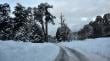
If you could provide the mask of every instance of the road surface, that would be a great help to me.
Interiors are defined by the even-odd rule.
[[[86,56],[75,50],[70,48],[61,46],[57,45],[58,46],[59,46],[60,50],[58,55],[57,56],[54,61],[89,61],[86,57]]]

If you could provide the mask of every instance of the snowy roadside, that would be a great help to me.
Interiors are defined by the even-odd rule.
[[[69,42],[65,42],[57,43],[61,46],[64,46],[69,48],[74,49],[80,52],[86,56],[88,58],[89,58],[90,61],[110,61],[110,46],[109,48],[110,44],[110,38],[98,38],[96,39],[88,39],[84,41],[75,41]]]
[[[24,42],[26,43],[22,42],[8,41],[0,41],[0,61],[63,61],[61,60],[66,61],[110,61],[110,46],[109,48],[110,44],[110,38],[99,38],[95,39],[89,39],[85,41],[75,41],[75,40],[71,42],[63,42],[55,44],[51,43],[36,43]]]

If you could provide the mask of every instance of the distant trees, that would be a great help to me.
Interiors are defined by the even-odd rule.
[[[104,25],[109,25],[110,23],[110,13],[108,13],[104,15],[103,18],[105,20]]]
[[[56,18],[52,15],[50,13],[48,10],[48,8],[52,8],[54,6],[52,6],[47,3],[40,3],[42,4],[38,5],[38,8],[34,7],[34,8],[29,7],[27,8],[18,3],[17,4],[15,7],[14,11],[11,13],[14,14],[14,17],[11,17],[10,12],[11,12],[10,7],[8,3],[4,3],[6,4],[0,4],[0,39],[3,40],[19,40],[24,41],[39,42],[43,42],[45,41],[43,40],[48,41],[48,30],[47,32],[48,27],[49,26],[47,26],[49,22],[52,22],[53,24],[53,19]],[[41,29],[40,25],[37,23],[40,23],[42,27]],[[43,19],[44,17],[45,19],[45,20]]]
[[[72,40],[72,33],[68,26],[66,26],[68,25],[64,23],[64,20],[62,14],[61,15],[60,19],[61,17],[61,26],[57,29],[56,36],[57,41],[61,42],[62,41],[68,41]]]
[[[51,8],[53,8],[53,6],[48,4],[49,3],[42,3],[37,6],[39,7],[25,7],[18,3],[17,4],[14,9],[14,11],[11,11],[10,9],[10,5],[7,3],[3,3],[5,4],[0,4],[0,39],[3,40],[16,40],[16,41],[20,40],[26,42],[26,41],[37,42],[46,42],[44,41],[48,42],[48,38],[50,40],[56,39],[55,38],[59,41],[64,41],[68,40],[67,41],[72,39],[73,38],[73,34],[67,25],[64,22],[63,18],[62,18],[63,16],[61,15],[61,26],[57,29],[56,36],[57,37],[53,37],[50,35],[48,35],[48,24],[51,23],[54,25],[54,20],[56,17],[51,14],[48,9]],[[106,14],[102,17],[103,16],[97,16],[95,20],[96,21],[91,21],[90,23],[86,25],[79,31],[75,33],[74,34],[78,36],[74,38],[82,39],[91,38],[102,37],[106,37],[110,36],[110,13],[108,13]],[[11,16],[14,15],[13,17]]]
[[[67,26],[68,25],[64,25],[64,26],[58,28],[56,33],[56,37],[57,41],[61,42],[62,41],[70,41],[72,36],[71,31]]]
[[[106,37],[110,36],[110,13],[106,13],[108,14],[104,14],[103,18],[102,16],[97,16],[95,20],[96,21],[92,21],[88,24],[83,27],[83,29],[82,29],[78,32],[79,38],[77,39],[81,39],[92,38],[102,37]]]

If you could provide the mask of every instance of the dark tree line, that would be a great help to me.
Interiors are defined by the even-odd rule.
[[[89,24],[85,25],[83,29],[81,29],[78,33],[79,36],[77,37],[80,39],[92,38],[105,37],[110,37],[110,13],[106,13],[108,14],[104,14],[103,18],[102,16],[97,16],[95,20],[96,21],[91,21]]]
[[[50,23],[50,21],[53,25],[54,23],[53,19],[56,17],[52,15],[48,10],[48,8],[52,8],[54,6],[52,6],[47,3],[42,3],[37,7],[31,8],[33,7],[27,7],[27,8],[18,3],[17,4],[14,8],[14,11],[11,11],[10,6],[8,3],[3,3],[5,4],[0,4],[0,39],[3,40],[14,40],[18,41],[19,40],[24,41],[39,42],[43,42],[45,41],[43,40],[48,41],[48,23]],[[10,15],[14,15],[13,17]],[[42,19],[45,18],[45,20]]]

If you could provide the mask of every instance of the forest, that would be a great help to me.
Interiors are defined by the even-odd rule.
[[[18,2],[14,8],[14,11],[12,11],[10,5],[7,3],[3,3],[5,4],[0,4],[0,40],[11,40],[20,41],[29,42],[38,43],[47,42],[51,42],[52,39],[55,42],[68,41],[75,40],[73,39],[80,40],[78,39],[83,40],[89,38],[94,38],[105,37],[109,37],[110,35],[110,13],[105,13],[103,17],[101,16],[97,16],[95,20],[96,21],[91,21],[90,23],[86,25],[81,29],[77,32],[72,32],[71,29],[69,29],[68,25],[65,23],[62,17],[62,14],[61,17],[61,27],[60,25],[56,32],[56,34],[53,38],[51,35],[48,35],[48,23],[50,23],[54,25],[55,25],[54,20],[56,17],[49,12],[48,9],[54,8],[52,7],[54,6],[47,4],[49,3],[41,3],[36,7],[25,7],[19,3]]]

